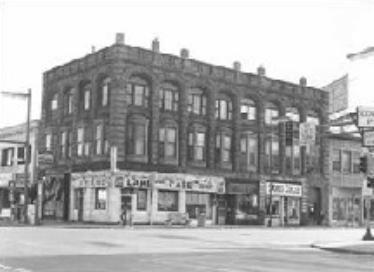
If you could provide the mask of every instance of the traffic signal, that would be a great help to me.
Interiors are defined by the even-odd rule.
[[[360,172],[365,173],[366,175],[368,168],[367,170],[368,166],[368,158],[365,156],[361,157],[360,158],[360,162],[359,166]]]
[[[367,187],[370,188],[374,188],[374,177],[367,177]]]

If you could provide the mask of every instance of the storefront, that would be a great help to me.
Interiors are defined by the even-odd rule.
[[[251,180],[226,179],[226,188],[227,196],[226,194],[227,206],[227,214],[226,223],[229,224],[261,224],[261,219],[259,215],[259,181]]]
[[[266,225],[279,226],[300,225],[301,213],[302,187],[301,183],[282,183],[278,181],[268,181],[266,184]]]
[[[331,208],[331,225],[336,226],[357,226],[361,225],[362,221],[362,199],[361,188],[352,188],[336,187],[332,187]]]
[[[119,171],[114,173],[106,171],[100,172],[72,173],[71,188],[71,211],[71,220],[77,221],[108,222],[117,223],[124,220],[136,224],[187,224],[196,225],[203,216],[206,224],[214,224],[218,221],[217,216],[217,197],[225,193],[225,184],[223,178],[183,174],[167,174],[151,172]]]

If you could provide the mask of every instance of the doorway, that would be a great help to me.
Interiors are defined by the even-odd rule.
[[[75,189],[75,208],[77,211],[77,219],[80,223],[81,222],[83,221],[83,217],[84,199],[83,188],[78,188],[80,189]]]

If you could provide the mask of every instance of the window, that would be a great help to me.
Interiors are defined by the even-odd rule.
[[[145,211],[147,208],[147,190],[143,189],[138,189],[137,194],[137,210],[141,211]]]
[[[257,166],[258,148],[257,150],[258,143],[257,138],[257,134],[256,134],[252,132],[246,132],[241,135],[240,144],[240,169],[244,171],[255,171],[257,170]]]
[[[215,102],[215,115],[216,119],[223,120],[231,120],[232,118],[232,103],[230,99],[226,98],[225,99],[221,98],[222,99],[217,99]]]
[[[67,158],[71,158],[72,156],[72,138],[73,136],[71,131],[69,131],[68,134],[66,141],[67,157]]]
[[[47,133],[45,136],[45,147],[46,151],[51,151],[52,149],[52,135],[51,133]]]
[[[95,139],[95,154],[97,155],[101,155],[103,152],[103,126],[104,125],[100,124],[96,126]]]
[[[351,171],[351,152],[349,151],[342,151],[341,155],[342,161],[342,169],[343,173],[350,173]]]
[[[272,214],[271,215],[276,217],[280,215],[280,199],[279,197],[275,197],[273,196],[270,202],[270,197],[267,197],[266,200],[266,214],[268,215]]]
[[[66,149],[67,151],[66,147],[67,137],[67,132],[65,131],[61,133],[60,142],[60,158],[65,158],[66,156]]]
[[[160,105],[159,105],[161,110],[164,111],[178,111],[178,107],[179,95],[177,87],[173,85],[169,84],[165,84],[160,90],[159,93]]]
[[[268,135],[268,136],[265,141],[265,166],[266,172],[271,173],[279,173],[280,164],[279,151],[279,139],[277,135]]]
[[[216,137],[216,163],[221,163],[219,162],[226,163],[231,163],[232,156],[231,151],[231,135],[226,133],[220,132],[222,133],[217,134]]]
[[[3,149],[2,152],[1,165],[4,166],[12,166],[14,163],[14,148],[5,148],[7,149]]]
[[[176,191],[167,191],[159,190],[158,193],[158,211],[178,211],[178,192]]]
[[[136,122],[135,120],[128,123],[128,134],[127,149],[127,153],[131,155],[146,155],[147,153],[147,121],[142,121]]]
[[[146,81],[141,78],[137,77],[131,77],[130,82],[127,87],[127,99],[129,104],[132,105],[140,106],[144,107],[148,107],[149,93],[149,87]]]
[[[69,89],[64,93],[64,110],[64,114],[67,115],[71,114],[73,110],[73,88]]]
[[[335,171],[340,172],[341,170],[341,155],[340,150],[336,149],[333,149],[332,156],[332,170]]]
[[[77,155],[79,156],[83,156],[84,152],[84,128],[78,128],[77,133]]]
[[[198,115],[206,115],[206,100],[207,102],[206,96],[203,91],[197,88],[195,89],[190,89],[188,95],[188,112]]]
[[[267,102],[265,106],[265,124],[270,125],[274,125],[278,124],[278,120],[276,120],[279,116],[279,112],[278,108],[275,104],[268,102]]]
[[[308,145],[306,147],[306,172],[310,172],[314,169],[320,169],[320,146],[318,134],[318,128],[320,121],[318,115],[314,112],[312,111],[308,113],[306,120],[307,123],[312,124],[316,126],[315,132],[316,132],[314,144]]]
[[[105,188],[95,188],[95,209],[104,210],[106,209],[107,193]]]
[[[85,110],[89,110],[91,105],[91,84],[89,83],[87,84],[85,84],[82,89],[83,97],[83,109]]]
[[[101,90],[100,94],[101,98],[101,106],[103,106],[103,107],[108,105],[109,98],[110,86],[111,81],[110,78],[105,78],[101,83],[100,90]]]
[[[193,132],[189,132],[188,137],[188,159],[191,161],[205,161],[205,141],[206,135],[205,137],[205,132],[201,131],[195,131]]]
[[[26,147],[17,147],[17,163],[18,165],[23,164],[25,164],[26,159],[25,148]]]
[[[289,120],[296,122],[300,122],[300,117],[298,109],[294,107],[290,107],[286,109],[286,118],[287,116]]]
[[[241,112],[241,119],[244,120],[255,120],[256,118],[256,107],[254,101],[249,99],[243,99],[241,103],[240,114]]]
[[[177,129],[172,127],[164,127],[159,129],[159,153],[160,157],[167,158],[176,158],[177,154]]]
[[[51,102],[51,110],[56,110],[58,107],[58,95],[56,94],[54,94],[52,99]]]
[[[360,166],[360,152],[352,152],[352,161],[353,173],[360,173],[359,164]]]

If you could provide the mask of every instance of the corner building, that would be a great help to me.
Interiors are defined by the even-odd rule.
[[[65,211],[48,211],[45,218],[102,222],[118,222],[122,213],[131,214],[132,223],[161,224],[167,222],[196,224],[203,216],[207,224],[266,224],[271,216],[273,225],[297,225],[309,222],[308,201],[316,201],[309,192],[317,192],[323,196],[325,181],[323,176],[325,152],[324,139],[320,137],[327,119],[328,95],[322,90],[306,86],[306,81],[303,77],[298,85],[266,77],[264,68],[260,67],[257,74],[244,73],[240,71],[240,63],[235,62],[233,69],[206,64],[189,58],[188,50],[182,48],[180,57],[159,52],[159,41],[153,41],[151,50],[125,45],[123,34],[117,34],[115,44],[111,46],[45,72],[42,113],[41,150],[54,154],[54,165],[43,174],[51,184],[48,188],[64,188],[69,197],[68,202],[54,206]],[[295,127],[301,122],[312,122],[317,125],[316,144],[307,148],[301,146],[296,132],[291,145],[285,144],[285,128],[283,120],[285,116],[294,121]],[[111,162],[117,166],[117,170],[111,168]]]

